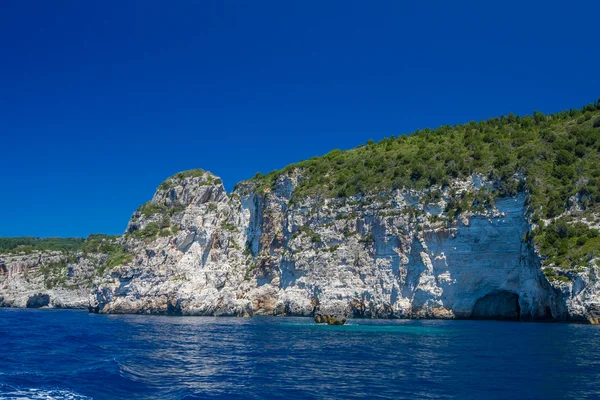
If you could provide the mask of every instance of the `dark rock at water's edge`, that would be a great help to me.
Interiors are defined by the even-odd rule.
[[[172,299],[167,302],[167,315],[176,316],[181,316],[182,314],[181,306],[179,301],[177,300],[172,300]]]
[[[335,301],[324,306],[319,303],[315,308],[314,317],[315,323],[325,323],[329,325],[345,325],[348,315],[348,308],[345,302]]]
[[[317,323],[322,324],[320,323],[325,323],[329,325],[344,325],[346,322],[346,317],[341,315],[325,315],[320,313],[316,313],[314,317],[314,321]]]

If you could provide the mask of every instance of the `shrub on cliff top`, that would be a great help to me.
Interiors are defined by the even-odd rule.
[[[165,191],[175,186],[175,183],[169,178],[160,184],[157,189],[160,190]]]
[[[33,251],[45,250],[58,251],[71,251],[82,250],[85,252],[107,252],[105,247],[109,247],[116,237],[102,234],[92,234],[85,238],[50,238],[28,237],[0,237],[0,253],[5,252],[24,252],[29,253]]]
[[[160,227],[158,223],[154,222],[150,222],[142,229],[133,232],[133,235],[138,238],[147,239],[154,238],[157,234],[161,228]]]
[[[432,130],[428,128],[406,135],[391,137],[346,151],[335,150],[323,156],[309,159],[263,175],[258,173],[250,181],[259,193],[268,191],[280,176],[295,170],[300,171],[304,177],[294,191],[293,199],[316,195],[345,197],[360,194],[372,194],[399,188],[423,189],[432,185],[445,185],[453,178],[464,178],[474,173],[483,174],[496,181],[499,190],[494,195],[513,195],[522,190],[529,191],[532,209],[541,217],[554,217],[566,209],[568,198],[586,190],[589,206],[597,208],[600,203],[600,185],[583,186],[579,183],[593,178],[600,163],[600,126],[594,123],[600,118],[600,106],[597,102],[580,109],[545,115],[537,112],[532,116],[516,116],[512,114],[483,121],[451,126],[445,125]],[[527,176],[527,181],[519,188],[519,176]]]
[[[193,169],[179,172],[168,178],[159,185],[157,189],[165,191],[177,185],[172,181],[175,179],[179,180],[184,179],[188,177],[199,177],[204,176],[207,172],[202,169],[198,168],[199,169]],[[209,175],[209,180],[213,181],[212,180],[212,176]]]
[[[157,214],[162,214],[166,212],[167,211],[167,207],[163,204],[152,202],[148,202],[138,207],[137,211],[142,215],[146,216],[147,217]]]
[[[565,216],[552,222],[546,226],[541,226],[535,231],[534,240],[538,246],[542,257],[546,260],[545,264],[553,264],[564,269],[575,269],[578,265],[583,264],[588,260],[600,256],[600,238],[598,238],[598,230],[589,228],[586,224],[580,223],[570,223]]]
[[[177,179],[183,179],[189,177],[198,177],[202,176],[207,172],[202,169],[198,168],[199,169],[193,169],[179,172],[172,176],[172,178]]]
[[[177,203],[170,206],[167,206],[161,203],[156,203],[150,201],[138,207],[137,212],[147,217],[150,217],[154,215],[159,214],[166,216],[170,215],[171,216],[179,213],[185,210],[185,206],[181,204]]]
[[[98,235],[89,235],[87,239],[81,249],[84,254],[95,253],[111,253],[115,251],[120,248],[120,244],[118,242],[118,236]]]

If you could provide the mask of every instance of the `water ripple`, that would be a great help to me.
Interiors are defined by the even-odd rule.
[[[349,325],[338,327],[316,325],[308,318],[255,318],[251,319],[199,317],[102,316],[72,311],[51,312],[40,310],[0,310],[0,332],[4,332],[0,357],[0,398],[135,399],[327,399],[331,398],[410,399],[570,399],[599,398],[600,361],[595,357],[600,349],[600,327],[562,324],[526,324],[483,321],[407,321],[351,320]]]

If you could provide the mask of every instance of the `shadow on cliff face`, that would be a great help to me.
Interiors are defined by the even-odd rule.
[[[501,291],[489,294],[477,300],[473,308],[471,319],[511,320],[516,321],[520,321],[520,314],[519,297],[516,293],[508,291]]]

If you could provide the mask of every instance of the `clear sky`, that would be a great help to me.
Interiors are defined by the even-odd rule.
[[[178,171],[201,167],[222,177],[228,190],[238,181],[338,148],[347,149],[366,142],[423,128],[478,120],[510,113],[552,112],[584,105],[600,97],[600,49],[598,44],[600,1],[298,1],[33,1],[5,0],[0,7],[0,236],[84,236],[90,233],[122,234],[133,210],[149,199],[162,180]]]

